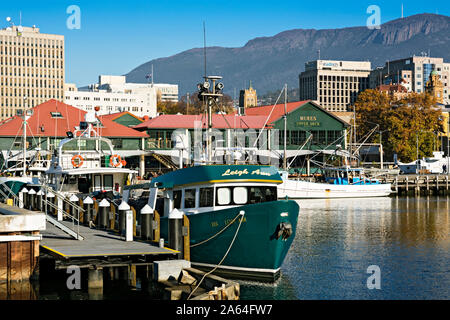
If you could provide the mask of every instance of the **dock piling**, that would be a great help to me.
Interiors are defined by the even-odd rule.
[[[180,260],[184,255],[183,236],[183,213],[175,208],[170,212],[169,217],[169,234],[168,232],[169,247],[177,251],[180,251],[179,256]]]
[[[145,240],[153,240],[153,210],[147,203],[141,210],[141,238]]]
[[[99,203],[98,216],[98,224],[100,229],[106,229],[108,226],[109,214],[110,208],[110,204],[108,200],[104,199]]]
[[[123,201],[122,201],[119,206],[118,208],[119,214],[119,232],[121,235],[125,235],[126,229],[126,219],[127,211],[131,211],[130,208],[130,207],[127,202]]]
[[[94,203],[93,199],[88,196],[83,200],[83,207],[85,210],[83,218],[83,223],[88,226],[93,219],[93,203]]]

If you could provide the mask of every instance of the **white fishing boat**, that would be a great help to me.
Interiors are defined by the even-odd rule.
[[[126,162],[119,155],[115,154],[112,143],[109,139],[100,136],[94,128],[94,124],[98,121],[94,114],[86,114],[86,121],[83,126],[80,123],[80,129],[74,131],[72,136],[62,140],[51,161],[50,167],[45,173],[43,184],[48,186],[57,192],[68,197],[75,195],[79,197],[87,195],[96,196],[102,193],[108,193],[110,198],[119,197],[123,189],[124,185],[132,183],[137,175],[138,171],[125,168]]]
[[[283,168],[280,172],[283,182],[278,185],[278,198],[305,199],[338,198],[384,197],[390,195],[392,191],[391,184],[382,183],[377,179],[366,177],[363,168],[351,168],[348,164],[348,157],[355,157],[351,153],[341,149],[339,144],[337,150],[331,151],[333,154],[343,156],[345,161],[346,166],[342,168],[335,168],[322,166],[321,170],[325,173],[320,177],[320,181],[316,180],[312,181],[298,177],[294,178],[289,177],[288,169],[291,165],[287,163],[286,137],[287,125],[287,110],[286,106],[287,100],[287,87],[285,87],[284,145]],[[298,151],[299,152],[312,137],[311,133],[308,138]]]
[[[424,173],[437,173],[435,174],[447,173],[449,169],[450,159],[449,157],[444,157],[444,152],[440,151],[434,151],[432,157],[425,157],[409,163],[398,162],[398,166],[401,173],[406,174],[413,174],[421,172]]]
[[[22,115],[22,125],[21,127],[22,133],[18,132],[9,150],[2,150],[3,163],[1,169],[0,184],[1,196],[5,196],[8,198],[14,196],[9,193],[16,195],[23,186],[27,184],[38,184],[40,178],[49,167],[50,161],[43,157],[39,146],[33,149],[27,149],[27,121],[31,115],[31,111],[24,109]],[[16,142],[19,142],[22,147],[22,150],[12,150]]]
[[[305,199],[341,198],[385,197],[389,196],[392,192],[391,184],[387,183],[382,183],[377,179],[365,177],[363,169],[348,168],[330,168],[326,171],[326,175],[322,177],[322,181],[309,181],[298,179],[289,178],[286,171],[281,173],[283,183],[278,186],[278,198]]]

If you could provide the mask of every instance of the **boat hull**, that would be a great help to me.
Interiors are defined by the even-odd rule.
[[[0,187],[4,184],[10,189],[11,189],[14,194],[14,195],[18,195],[19,191],[27,184],[38,182],[36,178],[28,177],[0,177]],[[5,194],[9,195],[9,192],[5,189],[7,188],[2,188],[2,190]]]
[[[284,180],[283,183],[278,186],[278,198],[283,199],[287,198],[294,199],[313,199],[336,198],[354,198],[377,197],[384,197],[389,196],[392,192],[391,184],[365,184],[343,185],[338,185],[332,184],[311,182],[299,180]]]
[[[245,212],[242,222],[234,243],[225,259],[215,273],[229,276],[233,278],[250,279],[256,279],[264,281],[274,281],[279,275],[281,266],[295,236],[299,207],[295,201],[287,200],[281,200],[230,208],[221,210],[188,215],[190,226],[191,260],[192,264],[199,268],[206,269],[214,268],[223,258],[229,248],[238,229],[240,218],[224,231],[212,239],[197,246],[195,245],[214,236],[233,220],[241,211]],[[279,237],[280,224],[290,225],[292,232],[286,239]],[[168,223],[167,218],[161,218],[161,237],[168,238]]]

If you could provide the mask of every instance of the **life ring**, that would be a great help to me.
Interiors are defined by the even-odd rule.
[[[110,165],[113,167],[118,167],[122,164],[122,160],[120,156],[118,155],[112,155],[110,158]]]
[[[74,168],[78,168],[81,167],[84,161],[83,157],[80,155],[76,155],[72,157],[71,161]]]

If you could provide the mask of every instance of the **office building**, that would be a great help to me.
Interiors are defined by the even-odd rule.
[[[299,75],[299,100],[313,100],[328,111],[337,112],[346,112],[354,103],[359,93],[369,88],[369,83],[368,79],[371,69],[371,63],[366,61],[346,61],[324,60],[318,60],[305,63],[305,71]]]
[[[414,56],[402,59],[387,62],[383,67],[380,67],[372,71],[369,78],[369,83],[371,88],[375,88],[380,85],[387,84],[397,84],[401,83],[410,92],[422,93],[426,91],[426,85],[430,78],[432,71],[435,70],[439,78],[443,85],[442,100],[442,104],[450,104],[450,63],[445,63],[443,58],[438,58],[430,57],[423,55],[425,56]]]
[[[0,30],[0,81],[1,85],[0,98],[0,120],[22,114],[24,108],[31,108],[51,99],[63,101],[65,76],[64,45],[64,36],[40,33],[39,28],[35,27],[13,26]]]

